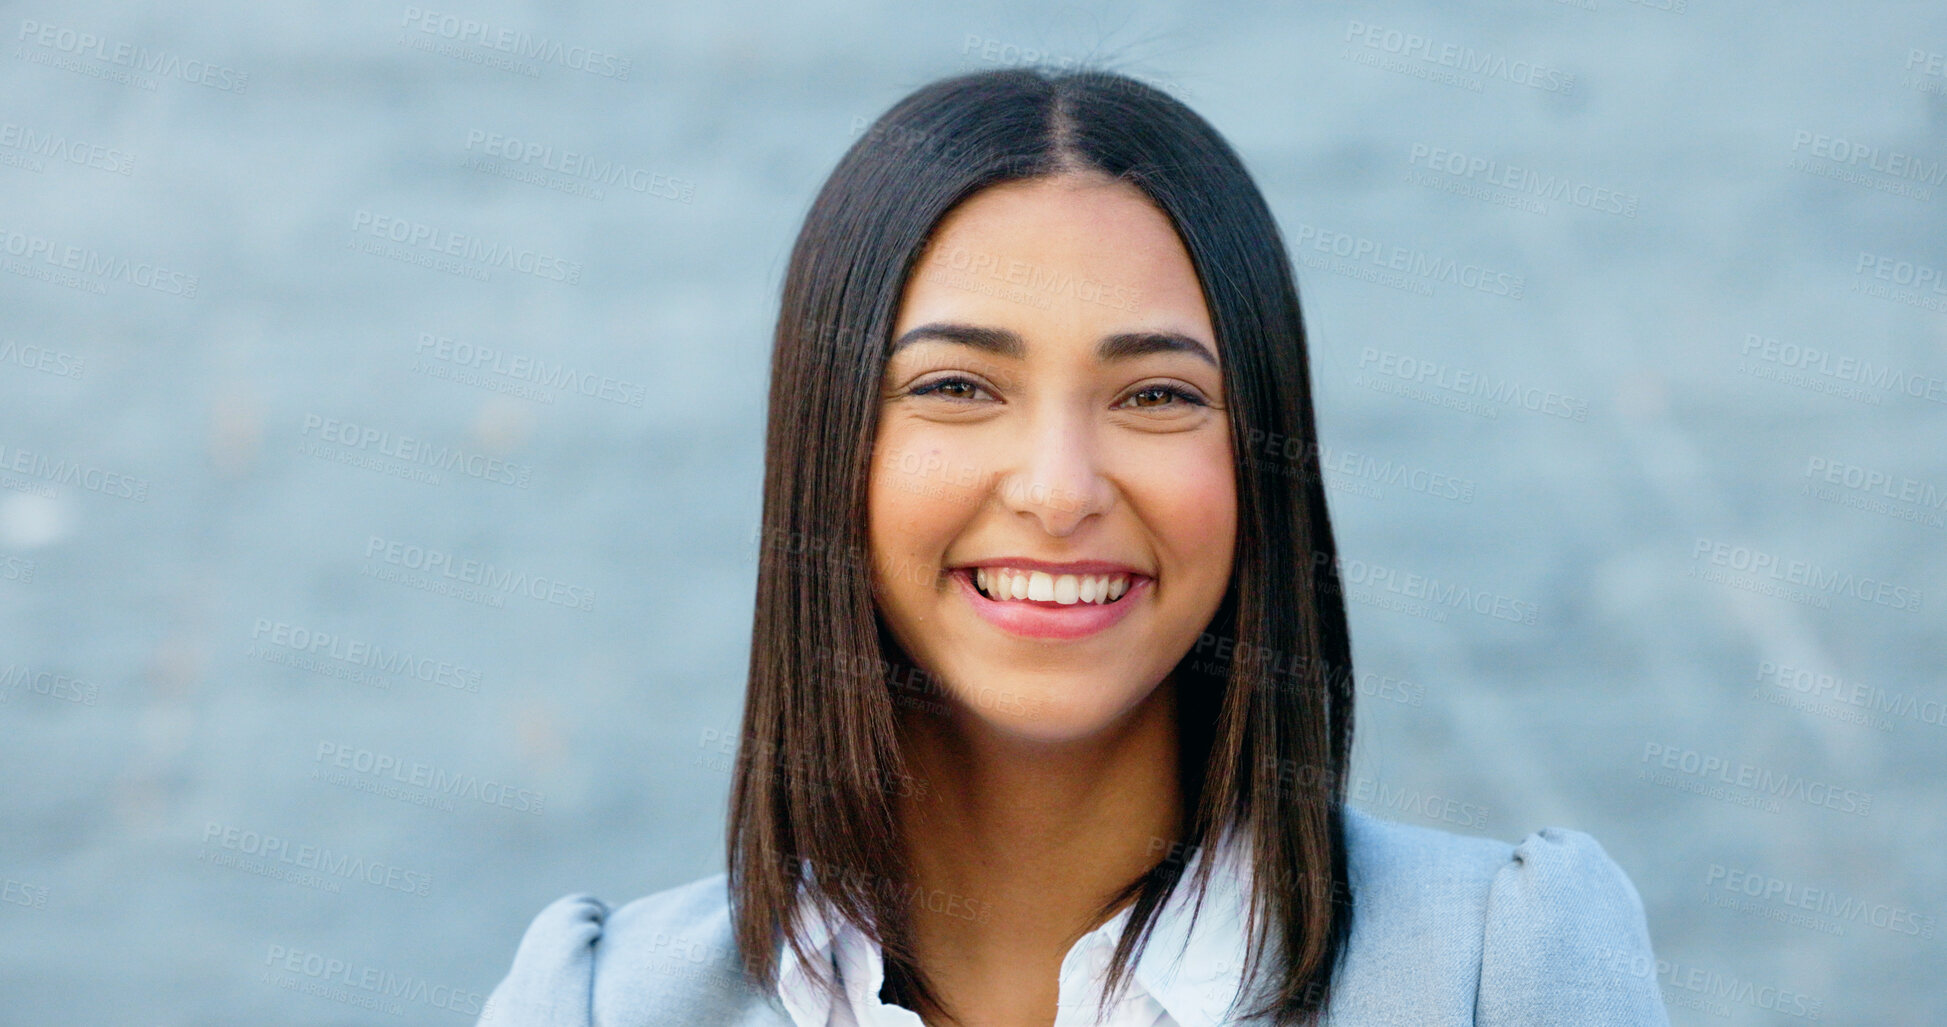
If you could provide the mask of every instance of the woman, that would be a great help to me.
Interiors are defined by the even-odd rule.
[[[814,203],[789,261],[771,371],[764,524],[749,686],[728,829],[729,872],[612,908],[590,895],[567,895],[538,914],[482,1024],[932,1024],[1665,1023],[1640,900],[1625,875],[1586,834],[1549,829],[1512,845],[1372,819],[1344,804],[1353,693],[1347,628],[1316,445],[1300,309],[1286,253],[1269,211],[1235,153],[1206,122],[1167,95],[1116,74],[1008,71],[960,76],[924,87],[892,108],[846,154]]]

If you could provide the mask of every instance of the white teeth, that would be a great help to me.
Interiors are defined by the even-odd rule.
[[[1112,602],[1124,595],[1132,582],[1130,576],[1125,574],[1095,575],[1054,575],[1041,571],[1028,571],[1002,567],[976,567],[972,573],[977,587],[990,598],[999,601],[1022,599],[1071,605],[1078,603],[1103,603]]]
[[[1080,582],[1076,576],[1070,575],[1063,575],[1053,583],[1053,596],[1056,602],[1064,604],[1073,604],[1079,600]]]
[[[1051,601],[1055,598],[1053,584],[1054,580],[1052,576],[1045,572],[1039,571],[1032,571],[1029,576],[1027,598],[1034,601]]]

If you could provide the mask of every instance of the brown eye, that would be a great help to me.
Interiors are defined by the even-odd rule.
[[[1136,400],[1141,397],[1154,396],[1166,400],[1173,398],[1181,401],[1176,405],[1207,406],[1200,396],[1188,390],[1165,384],[1149,385],[1131,395],[1130,400]],[[1157,409],[1171,404],[1160,402],[1158,403],[1136,403],[1138,409]]]
[[[922,396],[938,394],[951,400],[966,401],[974,398],[974,393],[980,390],[980,386],[969,379],[962,377],[946,377],[912,388],[910,394],[916,396]]]

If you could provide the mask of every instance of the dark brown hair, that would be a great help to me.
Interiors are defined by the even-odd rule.
[[[813,202],[788,261],[770,373],[760,557],[748,689],[728,825],[729,893],[738,946],[753,977],[774,988],[784,941],[809,963],[799,892],[866,932],[883,949],[889,989],[921,1012],[946,1013],[914,955],[910,865],[901,849],[892,793],[904,778],[889,671],[905,660],[877,615],[866,548],[867,490],[887,348],[902,291],[938,221],[960,202],[992,184],[1089,169],[1134,184],[1173,222],[1199,277],[1225,371],[1239,503],[1232,583],[1203,637],[1175,668],[1187,824],[1166,855],[1102,911],[1134,901],[1105,982],[1105,996],[1120,991],[1192,853],[1241,832],[1253,852],[1244,995],[1262,987],[1262,1000],[1241,1015],[1286,1024],[1316,1021],[1349,936],[1351,910],[1341,812],[1353,714],[1350,647],[1314,427],[1305,334],[1292,270],[1275,220],[1238,156],[1210,124],[1168,94],[1112,72],[1006,70],[957,76],[922,87],[885,112],[844,155]],[[1201,897],[1213,860],[1203,859],[1189,885]]]

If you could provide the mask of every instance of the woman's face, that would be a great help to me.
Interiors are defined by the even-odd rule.
[[[941,221],[903,293],[885,375],[869,492],[869,537],[879,610],[892,634],[918,667],[936,678],[954,707],[1012,735],[1054,741],[1084,738],[1117,723],[1153,692],[1209,624],[1224,596],[1232,568],[1237,507],[1224,377],[1209,316],[1191,261],[1168,219],[1134,186],[1091,173],[1011,182],[981,190]]]

